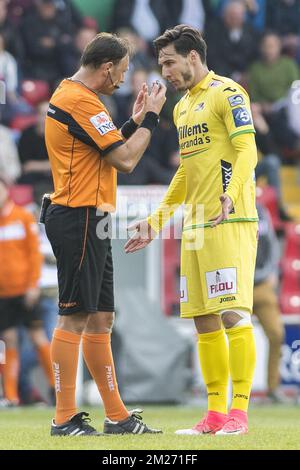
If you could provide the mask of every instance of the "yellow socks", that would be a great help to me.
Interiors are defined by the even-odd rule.
[[[247,412],[256,360],[256,351],[253,327],[252,325],[245,325],[247,326],[242,326],[226,329],[226,333],[229,341],[229,362],[230,374],[232,379],[233,391],[232,409],[238,409]]]
[[[228,348],[224,329],[222,329],[210,333],[198,334],[198,351],[203,377],[207,388],[208,402],[208,410],[227,414],[227,394],[229,374],[229,365]]]

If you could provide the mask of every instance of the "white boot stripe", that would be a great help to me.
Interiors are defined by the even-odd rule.
[[[75,429],[75,430],[70,433],[70,435],[76,435],[77,432],[81,430],[78,428]]]
[[[146,426],[142,425],[138,433],[138,434],[142,434],[145,428],[145,427]]]
[[[135,427],[132,432],[135,433],[137,433],[140,426],[140,423],[137,423]]]

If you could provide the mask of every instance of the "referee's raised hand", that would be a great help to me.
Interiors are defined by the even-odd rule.
[[[162,108],[166,100],[166,87],[163,83],[159,82],[155,82],[152,87],[150,94],[147,100],[147,111],[149,111],[153,112],[157,114],[160,114]]]

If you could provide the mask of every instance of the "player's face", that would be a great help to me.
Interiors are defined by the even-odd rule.
[[[190,54],[185,57],[177,53],[175,49],[173,43],[160,50],[159,55],[158,63],[162,68],[162,76],[169,82],[173,85],[176,90],[181,91],[185,91],[193,86],[194,80],[194,70],[191,63],[190,58]]]

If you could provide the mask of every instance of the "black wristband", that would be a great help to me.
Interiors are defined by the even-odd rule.
[[[134,133],[137,130],[138,126],[139,125],[134,122],[133,118],[130,118],[129,120],[125,122],[121,128],[121,132],[125,139],[129,139]]]
[[[155,129],[159,122],[159,115],[153,112],[149,111],[148,111],[145,116],[145,117],[140,126],[141,127],[148,129],[152,133],[154,129]]]

